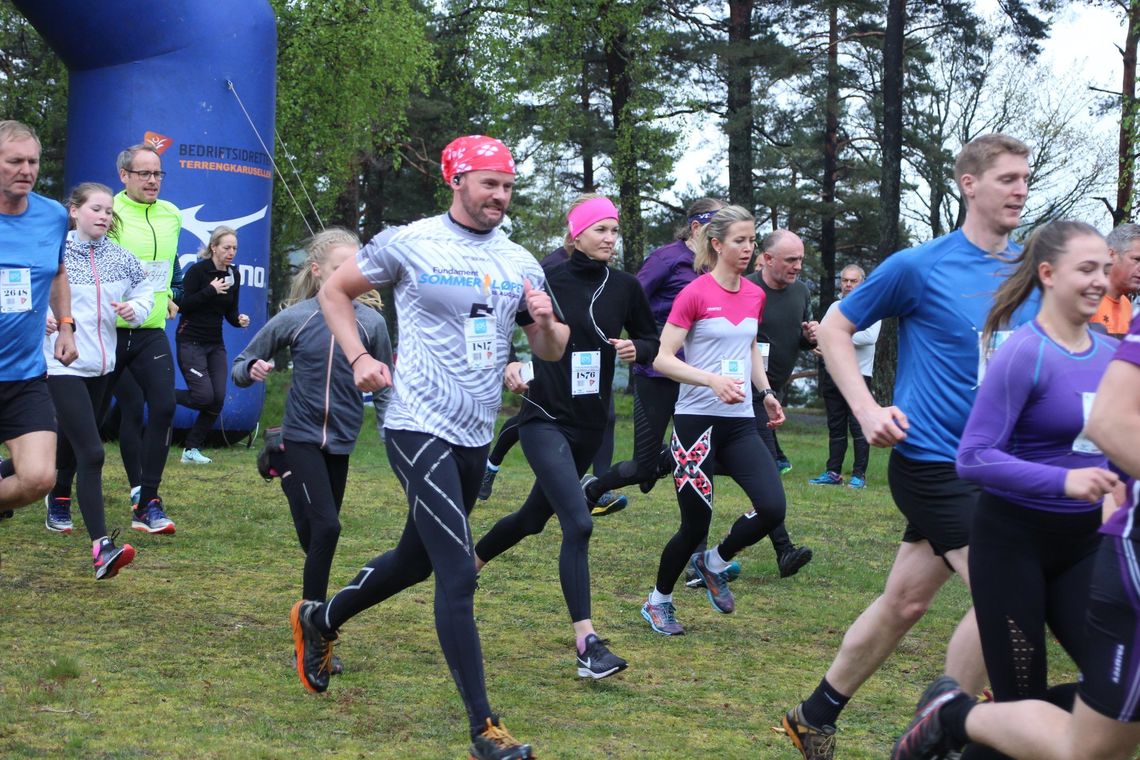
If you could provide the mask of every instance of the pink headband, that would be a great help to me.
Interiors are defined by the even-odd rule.
[[[608,198],[600,197],[591,199],[572,209],[567,215],[569,226],[569,231],[572,238],[576,238],[586,229],[597,222],[606,219],[618,219],[618,210]]]

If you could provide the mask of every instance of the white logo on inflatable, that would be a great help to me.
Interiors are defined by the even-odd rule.
[[[198,238],[204,246],[208,244],[211,233],[217,226],[222,225],[230,227],[236,231],[266,216],[268,209],[268,205],[246,216],[225,220],[206,221],[197,219],[197,214],[206,204],[199,205],[181,210],[183,215],[183,229]],[[252,266],[247,264],[238,264],[241,285],[262,288],[266,287],[267,277],[265,268]],[[179,267],[183,269],[198,259],[196,252],[178,256]]]

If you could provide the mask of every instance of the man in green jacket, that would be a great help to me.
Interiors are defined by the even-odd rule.
[[[164,174],[158,152],[152,146],[141,144],[129,147],[119,154],[116,166],[125,189],[114,197],[114,210],[121,220],[116,241],[140,260],[154,288],[155,304],[147,320],[134,330],[120,319],[113,385],[122,417],[119,434],[123,464],[132,489],[132,528],[150,533],[174,534],[176,525],[167,516],[158,492],[168,454],[175,408],[174,369],[171,347],[165,332],[165,322],[178,311],[171,297],[171,281],[177,270],[177,249],[183,218],[177,206],[158,198]],[[143,424],[143,404],[147,407],[147,422]]]

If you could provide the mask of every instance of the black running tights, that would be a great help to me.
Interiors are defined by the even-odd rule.
[[[329,453],[316,445],[286,439],[284,452],[285,470],[281,477],[281,487],[288,500],[299,542],[306,555],[303,573],[303,599],[325,601],[330,571],[341,529],[339,514],[344,495],[350,456]]]
[[[443,654],[463,700],[473,732],[479,730],[491,714],[485,687],[482,653],[473,611],[475,584],[474,548],[467,517],[474,505],[485,468],[488,447],[461,447],[425,433],[387,429],[386,446],[391,467],[405,490],[409,508],[405,528],[395,548],[374,558],[358,573],[353,582],[336,593],[323,608],[322,626],[331,632],[357,614],[424,580],[435,571],[435,624]]]
[[[524,453],[537,479],[528,497],[520,509],[500,519],[476,546],[476,555],[487,563],[528,536],[540,533],[552,515],[557,514],[562,532],[562,540],[559,559],[559,574],[563,593],[572,623],[591,618],[588,547],[593,521],[579,482],[600,444],[602,431],[563,427],[551,422],[530,421],[520,427],[520,438]]]
[[[104,447],[100,436],[97,416],[109,387],[111,376],[79,377],[66,375],[48,377],[48,387],[54,403],[59,430],[56,455],[57,467],[57,482],[51,493],[52,498],[71,498],[72,476],[76,476],[79,505],[89,537],[94,541],[107,535],[102,488],[102,470],[104,462]]]
[[[744,491],[752,505],[752,510],[739,517],[719,546],[720,556],[727,561],[741,550],[754,544],[783,522],[786,509],[785,496],[775,462],[760,443],[753,417],[737,418],[683,414],[674,416],[674,432],[671,445],[675,462],[674,479],[681,516],[681,525],[662,551],[656,583],[657,591],[670,594],[691,555],[706,538],[711,521],[713,500],[713,480],[707,464],[716,461],[718,473],[730,475]]]

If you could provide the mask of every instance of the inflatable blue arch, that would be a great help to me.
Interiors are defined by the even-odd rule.
[[[218,223],[236,228],[240,247],[236,263],[241,275],[241,310],[252,318],[249,329],[223,328],[231,360],[266,321],[271,207],[274,169],[271,163],[274,129],[276,34],[274,13],[266,0],[115,0],[94,3],[71,0],[14,0],[14,4],[62,59],[70,72],[65,180],[68,189],[83,181],[100,181],[117,190],[122,187],[114,164],[118,153],[129,145],[147,141],[160,151],[166,176],[160,196],[181,208],[185,220],[178,250],[182,264],[188,263]],[[217,426],[231,439],[256,428],[264,397],[263,383],[244,390],[229,385],[224,411]],[[179,407],[174,426],[188,429],[195,413]],[[172,345],[176,319],[166,326]]]

